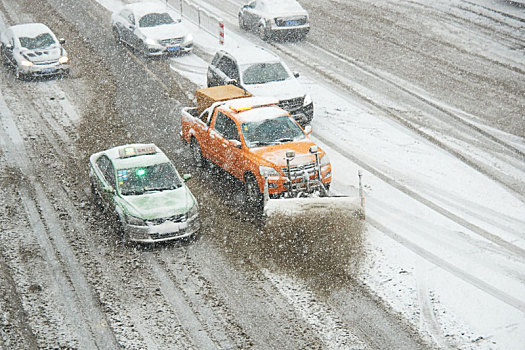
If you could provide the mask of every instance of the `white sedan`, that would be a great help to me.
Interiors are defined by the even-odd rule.
[[[147,56],[158,56],[170,54],[182,53],[191,51],[193,47],[193,38],[181,21],[181,19],[174,15],[166,6],[155,3],[145,3],[141,2],[126,5],[118,12],[113,13],[111,20],[114,35],[118,43],[122,42],[132,47]]]
[[[69,59],[66,51],[61,45],[65,43],[65,39],[58,39],[52,31],[45,25],[41,23],[26,23],[12,26],[6,29],[0,36],[1,44],[1,55],[3,63],[14,68],[16,77],[22,79],[36,76],[65,75],[69,74]]]

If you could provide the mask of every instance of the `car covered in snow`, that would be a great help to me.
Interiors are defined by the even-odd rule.
[[[191,177],[188,173],[181,177],[173,164],[163,152],[153,144],[131,144],[116,147],[90,155],[89,172],[92,192],[95,202],[108,212],[113,214],[121,226],[124,239],[128,241],[149,243],[176,239],[194,236],[198,231],[200,226],[198,205],[196,200],[184,182]]]
[[[39,23],[28,23],[24,24],[20,24],[9,27],[0,35],[1,46],[0,47],[3,64],[13,68],[17,78],[21,79],[39,76],[66,75],[69,73],[69,60],[67,52],[62,46],[66,41],[63,39],[58,39],[52,31],[45,24]]]
[[[239,27],[244,30],[257,30],[261,39],[266,40],[273,38],[271,37],[288,38],[297,40],[304,38],[310,29],[309,17],[307,12],[296,0],[252,0],[245,4],[238,13]]]
[[[111,22],[113,33],[117,41],[128,45],[147,56],[158,56],[190,52],[193,48],[193,38],[187,29],[185,25],[181,22],[181,18],[167,8],[167,6],[151,2],[139,2],[126,5],[118,11],[113,13],[111,17]]]
[[[258,46],[247,46],[221,49],[215,54],[207,70],[207,86],[209,87],[232,84],[236,85],[246,90],[255,96],[274,97],[279,98],[279,106],[287,111],[303,126],[309,124],[313,118],[314,108],[312,99],[298,80],[299,73],[293,73],[279,57],[270,51]]]

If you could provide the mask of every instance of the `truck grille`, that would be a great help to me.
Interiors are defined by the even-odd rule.
[[[306,24],[307,18],[306,20],[306,16],[301,16],[303,17],[296,17],[280,18],[276,18],[275,21],[278,27],[287,27],[300,26]]]
[[[171,38],[169,39],[159,40],[159,43],[164,46],[175,46],[179,45],[183,42],[183,38]]]
[[[284,100],[280,100],[279,102],[279,106],[289,112],[295,111],[303,106],[304,97],[297,97],[299,98],[295,98]]]
[[[175,215],[167,218],[155,219],[147,220],[147,222],[153,225],[159,225],[165,222],[166,221],[170,221],[175,223],[184,222],[187,220],[187,215],[185,214],[178,214],[180,215]]]
[[[48,65],[57,64],[58,62],[57,58],[56,60],[39,61],[34,61],[34,64],[37,65]]]
[[[298,176],[303,176],[305,170],[309,176],[313,176],[315,172],[315,163],[306,164],[306,165],[290,167],[291,176],[293,177]],[[287,177],[289,176],[287,167],[282,168],[282,170]]]

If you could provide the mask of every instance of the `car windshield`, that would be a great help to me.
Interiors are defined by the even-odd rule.
[[[151,166],[122,169],[117,170],[118,186],[122,195],[137,195],[149,192],[153,192],[176,189],[182,186],[182,181],[179,176],[173,165],[167,162],[167,163],[156,164]]]
[[[262,84],[270,82],[278,81],[282,81],[288,78],[289,76],[288,72],[280,62],[274,63],[259,63],[250,65],[244,67],[242,75],[244,85],[245,84]]]
[[[288,116],[281,116],[276,118],[247,122],[242,124],[241,127],[246,145],[250,148],[290,142],[305,138],[306,136],[299,126]]]
[[[174,19],[167,13],[150,13],[140,18],[139,23],[139,27],[153,27],[161,25],[170,24],[176,23]]]
[[[23,36],[18,38],[22,47],[29,49],[43,49],[47,48],[56,44],[56,43],[52,35],[48,33],[43,33],[34,37],[28,36]]]

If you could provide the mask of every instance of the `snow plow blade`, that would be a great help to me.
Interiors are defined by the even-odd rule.
[[[359,217],[363,215],[361,203],[361,199],[356,197],[335,196],[333,197],[316,197],[294,198],[271,199],[267,201],[264,207],[264,216],[268,219],[276,215],[296,216],[311,215],[320,218],[336,212],[341,214]]]

